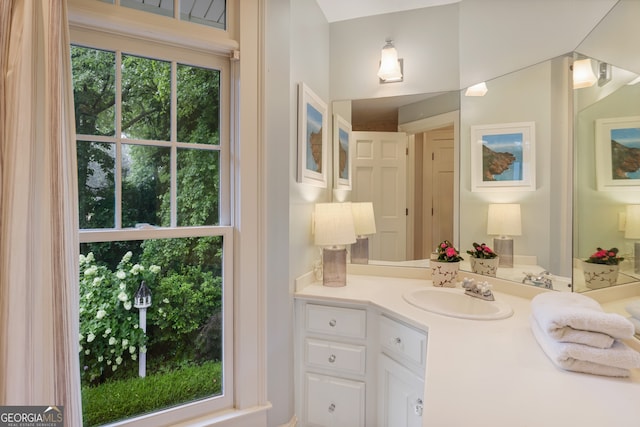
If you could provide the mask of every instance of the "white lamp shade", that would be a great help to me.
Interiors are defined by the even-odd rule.
[[[320,246],[328,246],[352,244],[356,241],[355,230],[353,217],[351,203],[348,202],[344,203],[320,203],[315,205],[314,225],[315,245]]]
[[[361,202],[357,203],[352,203],[352,208],[355,230],[356,235],[360,236],[365,235],[375,234],[376,232],[375,219],[373,206],[371,202]]]
[[[589,87],[594,85],[598,80],[593,70],[592,65],[591,59],[585,59],[574,61],[573,66],[573,88],[575,89]]]
[[[482,82],[475,85],[471,86],[466,89],[465,96],[483,96],[489,91],[485,82]]]
[[[487,235],[510,236],[518,236],[522,234],[521,227],[521,210],[519,204],[490,204],[488,208]]]
[[[640,205],[628,205],[626,208],[626,217],[625,234],[625,238],[632,239],[640,239]]]
[[[402,78],[402,73],[396,49],[390,41],[387,41],[387,44],[382,48],[380,66],[377,76],[382,80],[387,82],[400,81]]]

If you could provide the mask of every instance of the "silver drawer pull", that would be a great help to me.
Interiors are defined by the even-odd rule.
[[[402,341],[400,337],[396,337],[393,341],[394,344],[399,345],[403,342]]]
[[[331,354],[328,359],[328,360],[330,363],[334,363],[336,359],[336,356],[333,354]]]
[[[335,410],[335,404],[333,403],[331,403],[328,409],[329,414],[330,413],[333,413]]]
[[[331,319],[329,322],[329,326],[334,327],[336,326],[337,322],[335,319]]]

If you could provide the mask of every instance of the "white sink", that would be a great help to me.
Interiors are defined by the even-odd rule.
[[[405,293],[403,296],[407,302],[417,307],[427,311],[447,316],[459,318],[481,320],[494,320],[508,318],[513,314],[512,308],[506,303],[499,301],[487,301],[464,294],[464,289],[442,288],[421,288]]]

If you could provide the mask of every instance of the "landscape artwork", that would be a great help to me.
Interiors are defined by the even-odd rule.
[[[535,191],[535,122],[521,122],[514,123],[479,125],[471,126],[471,191]]]
[[[621,128],[611,129],[611,167],[612,179],[617,180],[640,179],[640,127],[634,127],[632,128]]]
[[[352,190],[351,171],[352,163],[350,147],[351,131],[351,124],[339,115],[334,113],[333,121],[334,125],[333,130],[334,172],[334,187],[338,189],[348,190]]]
[[[519,181],[523,179],[523,133],[511,133],[509,134],[491,134],[483,136],[483,148],[482,159],[483,181]]]
[[[640,115],[630,117],[608,118],[595,120],[595,158],[597,185],[598,191],[611,190],[618,190],[624,187],[640,190]]]
[[[347,180],[349,179],[348,157],[349,151],[349,137],[347,131],[343,129],[339,129],[339,147],[339,178]]]
[[[298,90],[298,155],[297,182],[304,183],[327,188],[327,161],[328,151],[327,142],[328,138],[327,125],[328,124],[326,103],[309,88],[304,83],[300,83]]]
[[[306,148],[307,152],[306,161],[306,168],[311,171],[322,173],[323,166],[322,151],[323,146],[322,142],[323,130],[322,126],[323,122],[323,114],[308,103],[307,106],[306,142]]]

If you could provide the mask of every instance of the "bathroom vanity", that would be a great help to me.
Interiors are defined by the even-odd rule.
[[[640,407],[632,396],[640,396],[640,371],[634,370],[630,378],[611,378],[565,371],[557,368],[540,349],[529,328],[530,298],[543,289],[492,280],[495,300],[514,309],[511,316],[497,320],[473,320],[436,314],[411,305],[403,296],[415,290],[432,286],[429,279],[370,276],[349,274],[346,288],[326,288],[309,277],[298,279],[295,301],[296,412],[301,426],[543,426],[637,426],[640,419]]]

